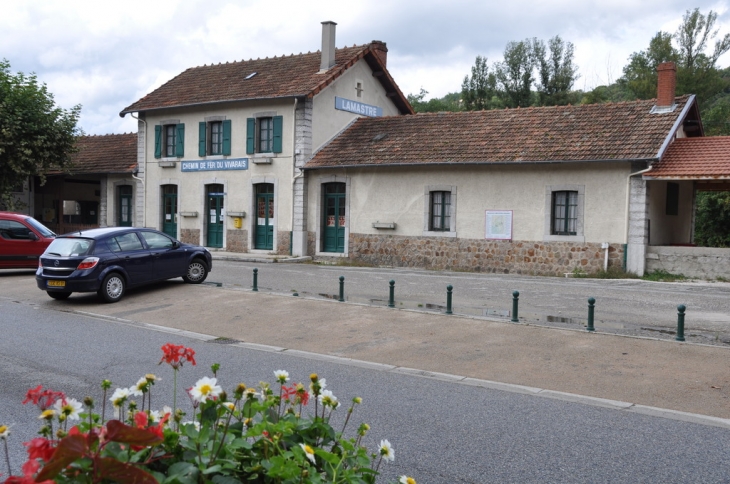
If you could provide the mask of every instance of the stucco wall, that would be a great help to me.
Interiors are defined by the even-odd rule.
[[[722,278],[730,280],[730,249],[723,248],[681,247],[651,246],[647,248],[646,264],[648,271],[662,270],[674,274],[682,274],[687,277],[710,279]]]
[[[679,185],[678,215],[667,215],[666,211],[667,193],[667,181],[648,181],[650,234],[649,239],[649,245],[687,244],[692,242],[692,225],[694,189],[692,181],[673,181]]]
[[[314,97],[313,110],[313,117],[316,121],[313,125],[313,147],[315,151],[360,115],[335,109],[335,97],[340,97],[383,108],[383,116],[399,115],[399,112],[394,103],[388,98],[382,85],[373,74],[371,69],[364,60],[360,60],[331,85]],[[356,87],[359,81],[362,85],[361,97],[358,97]]]

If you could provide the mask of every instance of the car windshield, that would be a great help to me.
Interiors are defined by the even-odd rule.
[[[82,256],[88,254],[92,245],[93,241],[92,239],[65,237],[62,238],[57,238],[50,244],[45,253],[49,255],[53,255],[65,257],[74,256]]]
[[[45,237],[54,237],[57,235],[49,229],[44,225],[32,217],[28,217],[26,220],[29,224]]]

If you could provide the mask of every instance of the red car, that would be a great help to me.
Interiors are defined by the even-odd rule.
[[[0,212],[0,269],[27,268],[37,269],[39,257],[54,239],[56,234],[32,217],[23,214],[8,212]]]

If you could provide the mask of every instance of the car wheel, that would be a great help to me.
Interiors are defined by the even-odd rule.
[[[47,294],[52,298],[58,300],[64,300],[70,297],[71,293],[72,292],[63,292],[47,291]]]
[[[105,302],[112,303],[116,302],[121,299],[125,291],[125,282],[122,276],[117,273],[111,273],[105,277],[98,292],[98,296],[104,300]]]
[[[208,272],[207,266],[199,259],[194,259],[189,265],[186,273],[183,277],[183,279],[186,283],[195,284],[200,284],[207,278]]]

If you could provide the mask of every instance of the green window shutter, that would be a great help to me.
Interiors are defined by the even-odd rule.
[[[156,124],[155,128],[155,132],[154,157],[157,158],[161,158],[162,153],[162,149],[161,145],[162,141],[162,126]]]
[[[184,157],[184,124],[176,124],[176,157]]]
[[[206,156],[206,140],[207,122],[199,122],[199,156],[202,157]]]
[[[246,154],[253,154],[255,151],[255,131],[256,123],[255,118],[247,118],[246,149]]]
[[[222,148],[222,155],[231,155],[231,120],[224,120],[222,124],[223,131]]]
[[[283,120],[283,116],[273,116],[273,153],[282,153],[282,142]]]

